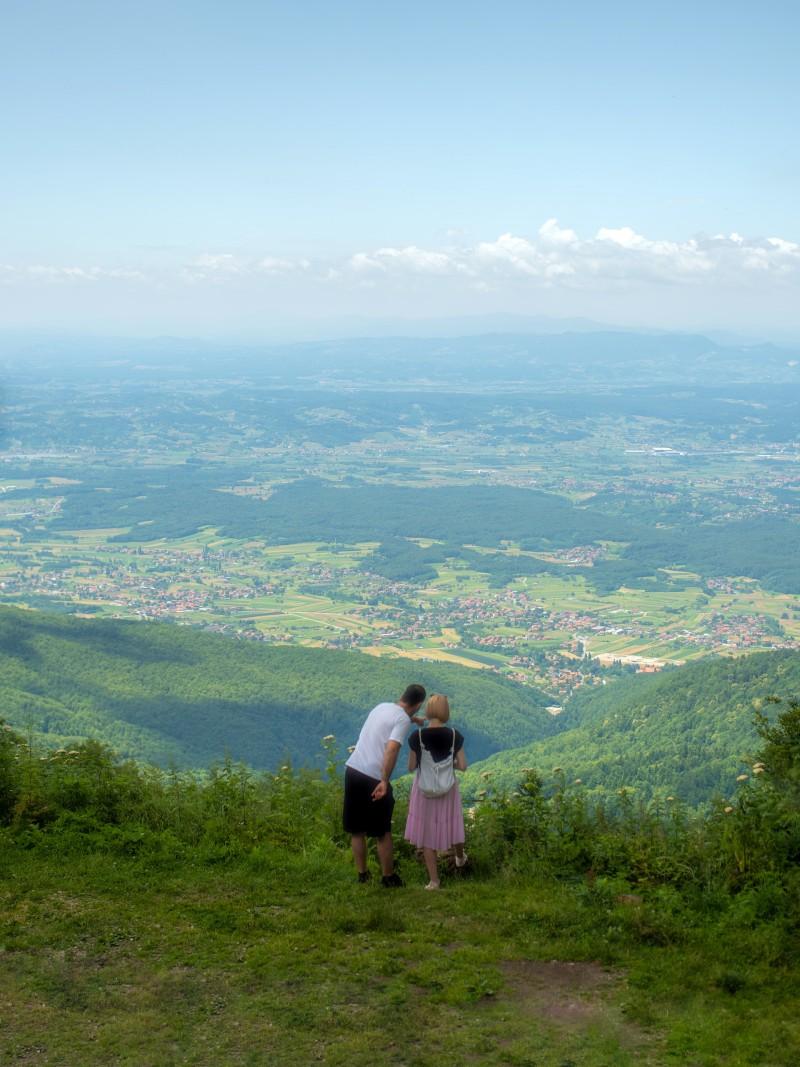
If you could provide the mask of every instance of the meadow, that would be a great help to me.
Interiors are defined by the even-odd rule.
[[[439,894],[425,893],[422,867],[406,846],[398,849],[405,889],[357,884],[340,826],[341,784],[330,741],[326,771],[256,775],[230,760],[212,767],[206,779],[123,764],[96,741],[45,758],[14,731],[0,730],[0,993],[4,1007],[0,1046],[4,1063],[113,1065],[312,1063],[432,1067],[455,1053],[466,1062],[527,1067],[669,1067],[790,1067],[800,1054],[797,883],[798,818],[796,780],[799,709],[793,709],[762,735],[764,775],[729,806],[701,819],[677,810],[668,818],[633,804],[616,812],[588,804],[569,787],[547,799],[535,774],[524,775],[515,790],[479,801],[468,822],[469,871],[463,876],[446,873]]]

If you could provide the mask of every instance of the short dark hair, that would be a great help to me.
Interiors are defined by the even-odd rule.
[[[426,699],[426,690],[422,685],[414,683],[407,686],[400,698],[401,702],[411,707],[420,705]]]

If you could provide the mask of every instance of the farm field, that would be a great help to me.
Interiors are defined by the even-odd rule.
[[[652,386],[635,363],[626,369],[624,386],[592,380],[591,368],[565,393],[562,380],[519,388],[497,374],[437,388],[427,360],[396,374],[368,358],[351,364],[341,351],[335,374],[317,365],[299,381],[290,367],[208,368],[207,377],[139,378],[122,362],[116,371],[51,366],[47,374],[9,372],[7,421],[0,458],[0,602],[83,614],[172,621],[254,641],[336,648],[461,664],[549,690],[556,700],[620,672],[657,669],[711,655],[800,646],[800,525],[797,520],[796,386],[732,385],[726,391]]]
[[[766,592],[757,582],[740,579],[711,590],[697,575],[673,572],[674,585],[658,590],[620,588],[602,596],[567,563],[554,573],[523,576],[500,588],[492,587],[486,574],[458,559],[435,565],[435,575],[430,581],[392,581],[368,571],[375,542],[344,545],[317,541],[278,545],[219,536],[212,528],[175,541],[133,542],[118,539],[124,531],[112,528],[69,531],[26,544],[15,532],[0,532],[0,593],[6,603],[59,606],[79,613],[176,621],[255,640],[337,648],[354,648],[370,654],[445,661],[506,673],[521,682],[565,692],[589,679],[572,675],[588,653],[601,670],[614,667],[614,661],[640,669],[699,658],[711,651],[726,653],[800,645],[800,605],[794,595]],[[521,556],[518,547],[499,552],[483,547],[476,560],[494,555]],[[551,663],[533,660],[545,652],[554,659]]]

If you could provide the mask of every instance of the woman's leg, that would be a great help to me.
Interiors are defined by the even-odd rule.
[[[439,881],[437,857],[437,850],[427,847],[423,849],[425,863],[431,884],[439,885]]]

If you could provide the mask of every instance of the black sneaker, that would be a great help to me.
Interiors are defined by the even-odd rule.
[[[358,872],[358,883],[363,884],[369,882],[371,879],[371,872],[367,870],[363,872]]]
[[[382,876],[382,886],[387,888],[398,887],[403,887],[405,884],[401,877],[396,873],[386,876]]]

